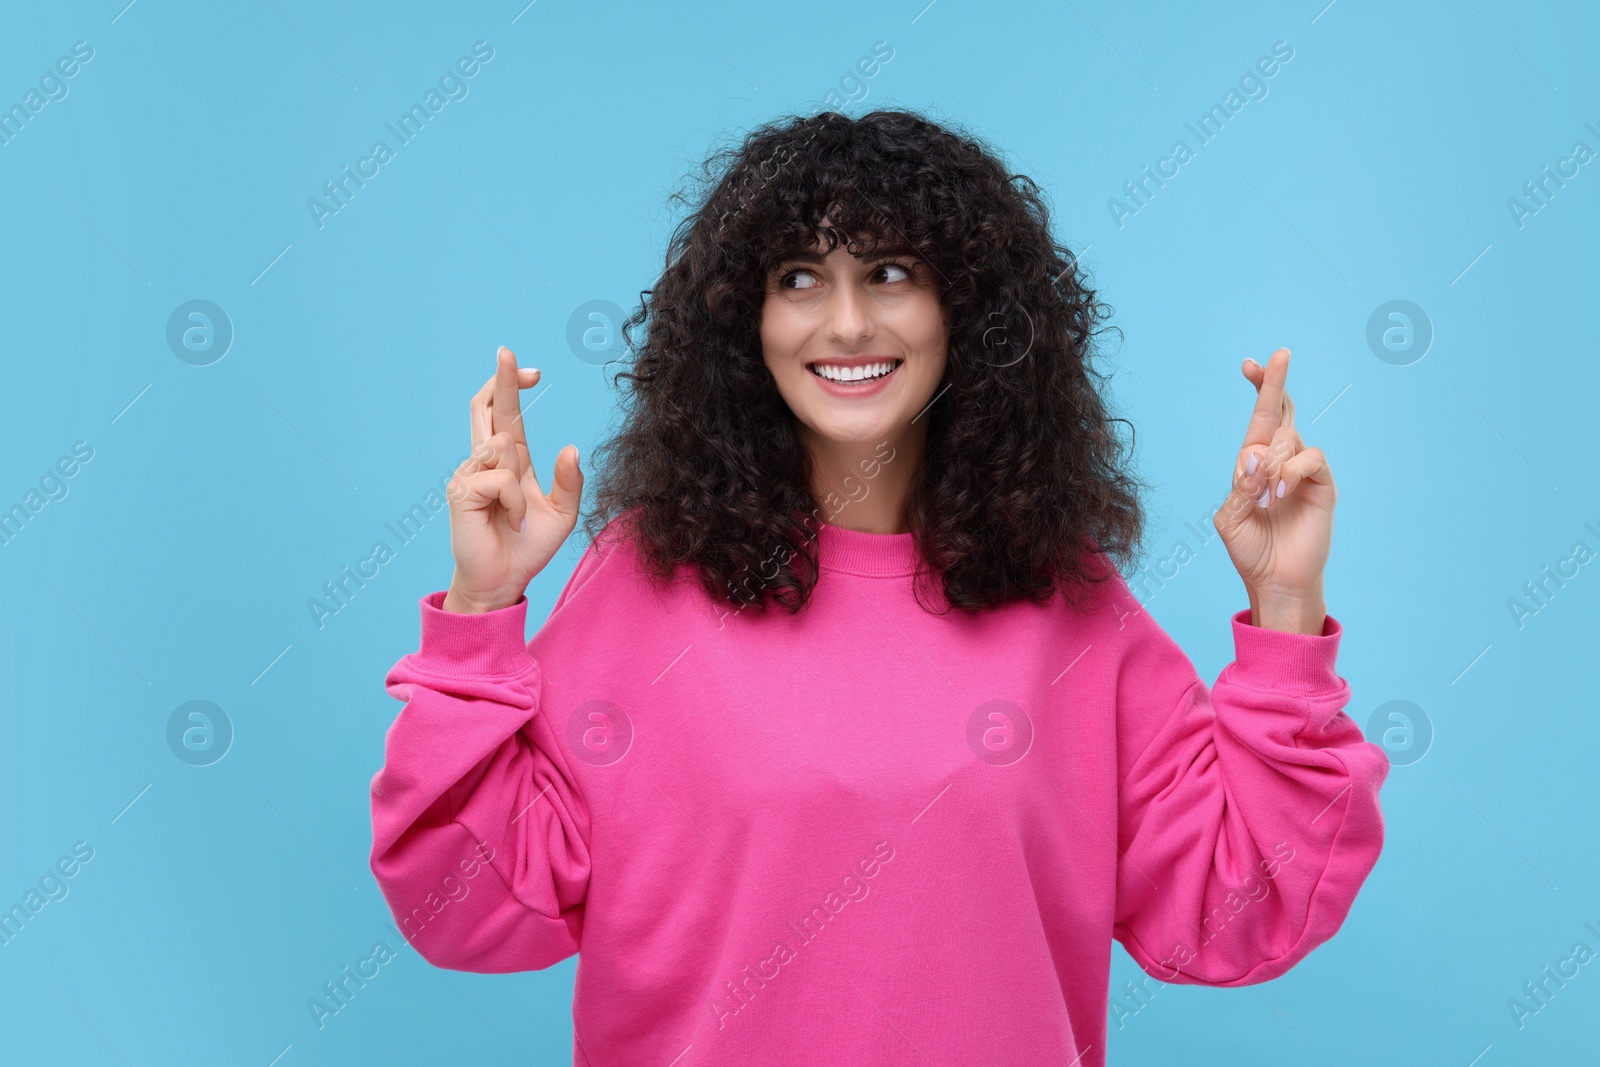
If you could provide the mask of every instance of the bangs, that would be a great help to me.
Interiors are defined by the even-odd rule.
[[[927,255],[912,243],[903,229],[909,220],[894,219],[870,208],[863,210],[855,203],[835,199],[822,208],[812,204],[809,210],[796,211],[794,221],[772,234],[759,250],[756,260],[764,277],[785,263],[818,263],[841,246],[857,259],[868,260],[895,257],[911,257],[926,262]]]

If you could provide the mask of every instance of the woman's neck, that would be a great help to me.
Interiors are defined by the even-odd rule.
[[[903,515],[915,473],[925,452],[927,422],[918,420],[887,440],[865,442],[824,439],[802,426],[800,436],[812,459],[813,498],[821,518],[835,526],[860,532],[892,534],[909,532]]]

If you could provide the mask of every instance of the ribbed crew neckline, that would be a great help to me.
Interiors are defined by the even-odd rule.
[[[911,576],[915,574],[919,557],[913,532],[883,534],[851,530],[820,520],[818,536],[818,563],[819,569],[875,577]]]

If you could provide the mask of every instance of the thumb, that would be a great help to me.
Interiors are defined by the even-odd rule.
[[[574,445],[569,445],[558,453],[552,477],[552,486],[548,498],[557,511],[566,516],[576,518],[584,479],[579,463],[578,448]]]

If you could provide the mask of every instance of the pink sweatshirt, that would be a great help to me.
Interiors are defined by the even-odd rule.
[[[1208,689],[1181,650],[1116,577],[1081,614],[1063,603],[1007,605],[976,618],[926,613],[913,599],[914,538],[821,527],[819,584],[802,613],[733,611],[686,578],[658,595],[613,524],[585,552],[542,629],[525,640],[526,601],[479,616],[442,611],[443,591],[422,598],[420,648],[394,664],[385,685],[405,705],[387,735],[385,764],[372,780],[373,872],[399,926],[422,957],[442,968],[493,973],[545,968],[576,953],[573,1064],[599,1066],[1104,1064],[1112,939],[1161,981],[1235,987],[1277,978],[1337,931],[1380,852],[1386,756],[1343,711],[1350,689],[1333,667],[1342,628],[1330,615],[1321,636],[1271,632],[1232,615],[1235,658]]]

